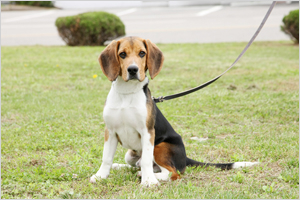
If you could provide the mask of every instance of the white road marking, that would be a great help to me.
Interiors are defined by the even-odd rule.
[[[130,34],[142,33],[157,32],[176,32],[185,31],[183,32],[190,31],[209,30],[221,30],[240,29],[244,29],[253,28],[257,28],[257,26],[255,25],[243,25],[241,26],[226,26],[208,27],[204,27],[186,28],[177,28],[159,29],[144,29],[128,30],[127,33]],[[269,24],[264,26],[265,28],[269,28],[278,27],[278,24]]]
[[[33,38],[40,37],[46,37],[53,36],[57,37],[60,35],[56,32],[51,32],[53,33],[44,33],[28,34],[18,34],[2,35],[1,33],[1,39],[8,38],[22,38],[35,37]]]
[[[116,14],[117,16],[121,16],[135,12],[137,9],[135,8],[130,8],[132,9],[128,9],[123,11]]]
[[[54,10],[50,10],[48,11],[47,11],[39,13],[28,15],[17,17],[9,19],[4,20],[0,21],[4,23],[13,22],[20,21],[29,19],[41,17],[49,15],[54,13],[56,11]]]
[[[15,29],[20,29],[18,30],[26,28],[34,29],[49,28],[53,28],[57,29],[56,28],[55,24],[46,24],[40,25],[24,24],[4,24],[2,25],[1,23],[1,28],[2,30]]]
[[[222,6],[215,6],[206,10],[201,11],[196,14],[196,16],[204,16],[213,12],[215,12],[222,9],[224,7]]]

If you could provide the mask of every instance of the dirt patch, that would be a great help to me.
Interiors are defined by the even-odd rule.
[[[39,166],[44,165],[44,161],[40,160],[32,159],[29,163],[29,165],[34,166]]]
[[[254,85],[250,85],[250,86],[246,88],[247,90],[256,89],[260,89],[257,85],[253,84]]]
[[[238,87],[232,84],[226,89],[231,90],[236,90],[237,88]]]

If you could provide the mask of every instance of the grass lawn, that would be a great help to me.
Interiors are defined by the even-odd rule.
[[[21,47],[2,47],[1,62],[1,198],[175,198],[227,198],[268,198],[299,198],[299,46],[286,42],[255,42],[236,66],[215,83],[196,93],[157,105],[175,129],[183,138],[188,156],[199,161],[214,162],[259,161],[259,165],[248,168],[220,171],[214,168],[188,168],[180,180],[174,182],[162,181],[159,187],[147,188],[141,187],[139,178],[135,169],[112,170],[108,179],[99,181],[95,184],[89,183],[89,178],[100,168],[104,139],[104,125],[102,116],[103,106],[111,84],[102,73],[96,58],[105,47],[45,47],[41,46]],[[162,72],[149,84],[153,96],[170,95],[194,87],[209,80],[222,72],[233,62],[247,43],[220,43],[216,44],[157,44],[166,57]],[[114,163],[125,163],[124,158],[126,150],[119,145],[114,159]],[[193,136],[210,138],[202,142],[191,140]]]

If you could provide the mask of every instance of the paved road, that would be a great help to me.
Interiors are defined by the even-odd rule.
[[[134,35],[149,39],[156,43],[203,43],[220,42],[243,41],[248,41],[260,23],[268,9],[268,5],[258,5],[256,6],[204,6],[182,7],[157,7],[125,8],[103,9],[104,10],[116,14],[121,18],[125,25],[127,35]],[[28,45],[65,45],[59,36],[54,24],[57,17],[72,15],[92,10],[60,10],[54,9],[52,10],[26,11],[9,11],[1,12],[1,46]],[[291,4],[277,4],[259,36],[256,39],[262,41],[271,40],[289,40],[288,36],[280,31],[281,19],[292,10],[297,9],[300,4],[296,3]]]

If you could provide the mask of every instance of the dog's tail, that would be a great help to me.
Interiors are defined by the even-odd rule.
[[[227,170],[242,167],[248,167],[260,163],[258,162],[244,162],[226,163],[205,163],[196,161],[187,157],[186,160],[186,166],[194,166],[198,167],[199,166],[204,167],[213,166],[219,168],[223,169],[221,170]]]

